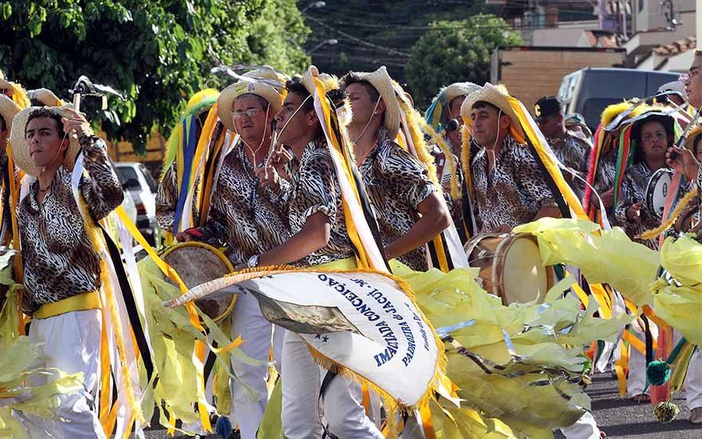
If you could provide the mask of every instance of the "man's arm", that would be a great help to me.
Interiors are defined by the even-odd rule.
[[[105,142],[98,137],[84,134],[80,136],[79,140],[84,157],[84,166],[89,176],[83,179],[81,190],[87,206],[94,219],[99,220],[105,217],[122,203],[124,196],[124,191],[115,170],[108,157]]]
[[[308,217],[303,228],[284,243],[283,244],[260,255],[258,266],[272,266],[289,264],[299,260],[326,246],[330,238],[331,228],[329,221],[329,217],[322,211],[318,211]]]
[[[155,200],[156,204],[156,218],[159,225],[164,231],[177,232],[173,230],[176,206],[178,197],[177,176],[177,165],[174,161],[164,174],[162,179],[159,185]]]
[[[418,212],[421,216],[410,229],[407,233],[385,247],[385,251],[388,258],[392,259],[403,255],[427,243],[433,239],[450,225],[451,221],[450,215],[445,203],[437,192],[433,192],[423,201],[418,206]]]

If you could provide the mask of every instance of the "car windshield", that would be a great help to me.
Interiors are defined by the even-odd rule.
[[[153,193],[156,193],[158,189],[158,186],[156,182],[146,167],[142,165],[139,166],[150,188]]]
[[[133,189],[140,189],[138,177],[134,168],[130,167],[123,167],[121,166],[116,168],[120,181],[124,188],[128,190]]]

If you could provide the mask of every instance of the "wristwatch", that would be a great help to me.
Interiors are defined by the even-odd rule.
[[[258,266],[260,257],[259,255],[252,255],[247,261],[247,267],[250,268],[254,268]]]

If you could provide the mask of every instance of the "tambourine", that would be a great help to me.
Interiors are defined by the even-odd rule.
[[[651,215],[660,220],[662,217],[668,192],[671,185],[673,175],[673,171],[668,168],[661,168],[654,172],[649,180],[646,191],[646,207]]]

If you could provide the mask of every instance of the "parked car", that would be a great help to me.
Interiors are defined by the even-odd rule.
[[[143,164],[138,162],[117,162],[115,166],[121,182],[125,190],[129,192],[137,210],[136,226],[150,244],[155,245],[158,237],[158,225],[156,219],[156,205],[155,201],[157,189],[157,184],[149,172]]]
[[[594,133],[599,123],[602,112],[608,106],[634,97],[647,98],[656,94],[658,88],[663,84],[677,80],[680,75],[676,73],[618,68],[585,68],[564,76],[558,93],[558,97],[564,108],[564,113],[579,113],[584,117],[587,125]]]

